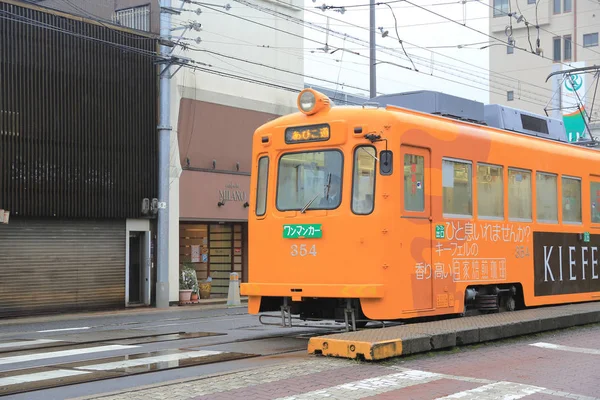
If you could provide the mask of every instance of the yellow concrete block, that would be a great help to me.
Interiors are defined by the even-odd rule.
[[[309,340],[308,349],[308,354],[321,354],[325,356],[329,356],[343,358],[356,359],[359,355],[363,356],[365,360],[381,360],[402,355],[402,339],[396,339],[376,342],[335,339],[324,337],[314,337]]]

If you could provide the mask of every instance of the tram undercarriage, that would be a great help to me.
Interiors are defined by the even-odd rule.
[[[262,314],[259,318],[261,324],[288,327],[293,327],[293,320],[308,322],[326,321],[339,323],[343,323],[346,331],[354,331],[358,328],[363,328],[369,323],[382,327],[409,322],[419,322],[505,311],[513,311],[525,307],[520,284],[507,284],[503,285],[487,285],[468,287],[465,292],[464,301],[465,306],[463,314],[448,314],[431,317],[414,318],[408,321],[404,320],[377,321],[368,319],[362,311],[359,299],[325,298],[314,298],[304,299],[300,302],[294,302],[288,297],[262,297],[260,311],[261,313],[279,311],[281,315],[272,315]],[[310,325],[310,327],[325,328],[332,328],[332,325]],[[280,323],[270,323],[263,320],[268,319],[280,319]]]

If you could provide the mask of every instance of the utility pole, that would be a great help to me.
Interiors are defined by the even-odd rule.
[[[171,128],[170,123],[170,62],[162,62],[160,70],[159,109],[159,122],[158,126],[159,142],[159,153],[158,162],[159,176],[158,199],[159,203],[158,216],[157,263],[156,308],[169,308],[169,254],[168,250],[169,238],[169,212],[168,201],[169,197],[170,143]],[[161,0],[160,35],[162,40],[169,40],[171,32],[171,0]],[[160,45],[161,56],[166,56],[168,52],[168,46]]]
[[[375,0],[370,0],[370,64],[370,97],[372,98],[376,97],[377,90],[376,89],[376,54],[375,15]]]

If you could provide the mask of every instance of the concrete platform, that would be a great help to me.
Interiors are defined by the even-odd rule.
[[[492,314],[450,319],[432,322],[409,324],[386,328],[372,329],[314,337],[309,340],[308,353],[328,356],[354,359],[379,360],[463,345],[479,343],[523,335],[600,322],[600,302],[591,302]]]

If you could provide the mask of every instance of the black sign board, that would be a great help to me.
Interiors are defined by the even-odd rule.
[[[534,288],[535,296],[542,296],[581,293],[600,292],[600,235],[594,235],[570,233],[534,232],[533,236],[534,256]]]

